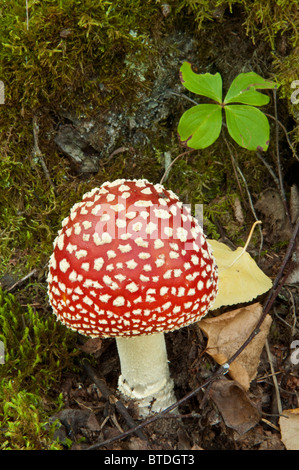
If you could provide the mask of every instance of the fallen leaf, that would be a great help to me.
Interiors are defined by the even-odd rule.
[[[240,434],[244,434],[258,423],[260,419],[260,413],[255,405],[251,401],[241,386],[236,382],[223,378],[214,382],[209,390],[209,394],[215,403],[224,420],[225,425],[235,430]]]
[[[148,450],[148,443],[144,440],[138,437],[133,436],[130,440],[128,444],[128,448],[129,450],[138,451]]]
[[[212,249],[218,267],[219,283],[217,296],[211,310],[214,310],[224,305],[230,305],[247,302],[268,291],[272,286],[272,282],[270,278],[264,274],[250,255],[240,247],[233,251],[226,245],[215,240],[207,240]]]
[[[279,417],[279,422],[281,433],[281,439],[285,446],[287,450],[299,450],[299,408],[294,409],[283,410],[283,415]]]
[[[62,410],[55,414],[51,417],[51,421],[59,420],[61,424],[61,427],[57,429],[59,436],[63,436],[62,431],[64,427],[67,436],[74,436],[79,433],[81,433],[83,429],[91,431],[100,431],[100,426],[94,413],[90,410],[86,410],[66,408],[67,409]]]
[[[262,306],[258,302],[254,304],[227,312],[214,318],[206,318],[198,322],[198,327],[207,335],[208,339],[206,351],[217,363],[221,365],[227,362],[230,357],[238,350],[254,329],[262,314]],[[260,327],[260,331],[230,366],[229,375],[241,384],[245,390],[248,390],[250,383],[255,377],[259,363],[260,355],[264,346],[270,327],[272,320],[268,314]]]
[[[233,202],[233,208],[235,217],[237,221],[240,225],[244,225],[244,218],[241,203],[239,198],[237,196]]]
[[[82,345],[80,345],[80,350],[88,354],[94,354],[96,357],[102,347],[102,340],[99,338],[90,338]]]

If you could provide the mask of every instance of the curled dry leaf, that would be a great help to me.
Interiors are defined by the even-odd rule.
[[[239,198],[237,197],[236,197],[233,203],[233,208],[235,217],[237,221],[240,225],[243,225],[244,223],[244,218],[241,203]]]
[[[268,291],[272,286],[272,282],[270,278],[264,274],[250,255],[240,247],[233,251],[226,245],[215,240],[207,240],[212,249],[218,267],[219,279],[218,294],[211,310],[214,310],[224,305],[230,305],[247,302]]]
[[[93,354],[96,356],[98,355],[102,347],[102,340],[99,338],[89,338],[84,344],[80,346],[81,351],[82,351],[88,354]]]
[[[236,382],[223,378],[214,382],[209,390],[209,394],[217,406],[227,426],[236,430],[240,434],[244,434],[258,423],[260,419],[260,413],[255,405],[251,401],[241,386]]]
[[[287,450],[299,450],[299,408],[294,409],[283,410],[283,415],[279,417],[279,422],[281,433],[281,439],[285,446]]]
[[[208,341],[206,351],[217,363],[221,365],[227,362],[230,357],[239,349],[254,329],[262,314],[262,307],[258,302],[249,306],[227,312],[215,318],[208,318],[201,320],[198,324],[199,328],[208,336]],[[260,327],[260,331],[230,366],[229,375],[241,384],[245,390],[249,389],[250,383],[256,375],[261,353],[265,343],[270,327],[272,319],[268,314]]]

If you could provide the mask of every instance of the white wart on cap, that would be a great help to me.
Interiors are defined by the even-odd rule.
[[[65,219],[54,243],[54,250],[50,260],[48,280],[48,291],[50,302],[57,317],[68,327],[90,337],[126,337],[171,331],[197,321],[209,311],[217,293],[217,267],[202,230],[198,223],[178,199],[176,195],[159,184],[152,184],[145,180],[119,180],[108,182],[84,195],[82,202],[74,204],[69,216]]]

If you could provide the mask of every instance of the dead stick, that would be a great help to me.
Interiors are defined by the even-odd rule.
[[[39,147],[38,138],[39,128],[38,121],[36,116],[33,116],[32,122],[33,128],[33,132],[34,144],[32,152],[35,157],[39,159],[46,178],[54,190],[55,193],[55,186],[51,179],[48,169],[45,162],[44,157]]]
[[[197,149],[192,149],[185,151],[177,156],[175,158],[169,165],[166,169],[160,181],[161,186],[162,185],[165,179],[166,175],[168,175],[169,172],[174,163],[180,158],[190,153],[195,151]]]
[[[82,362],[85,371],[89,377],[99,389],[103,396],[108,402],[112,402],[115,406],[118,411],[126,421],[128,425],[131,429],[136,427],[136,422],[132,418],[123,404],[120,400],[116,399],[107,386],[104,380],[97,376],[95,372],[88,362],[84,358]],[[137,430],[136,433],[142,440],[147,440],[146,436],[141,431]]]
[[[24,277],[17,281],[11,286],[7,289],[7,292],[11,292],[13,290],[22,283],[26,280],[33,276],[33,275],[37,273],[38,270],[36,269],[34,269],[26,275]]]

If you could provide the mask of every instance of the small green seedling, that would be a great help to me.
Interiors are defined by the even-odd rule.
[[[178,127],[178,132],[182,145],[195,149],[206,148],[216,141],[219,136],[222,126],[222,111],[224,107],[227,128],[230,135],[240,146],[249,150],[267,151],[269,143],[269,123],[267,118],[256,106],[261,106],[269,103],[269,97],[257,91],[257,89],[272,89],[277,86],[274,82],[266,80],[253,72],[239,74],[233,81],[223,101],[222,100],[222,79],[220,73],[212,74],[208,73],[202,74],[196,74],[192,69],[190,63],[184,62],[180,70],[180,77],[182,84],[190,91],[211,99],[217,103],[199,104],[187,110],[180,119]]]

